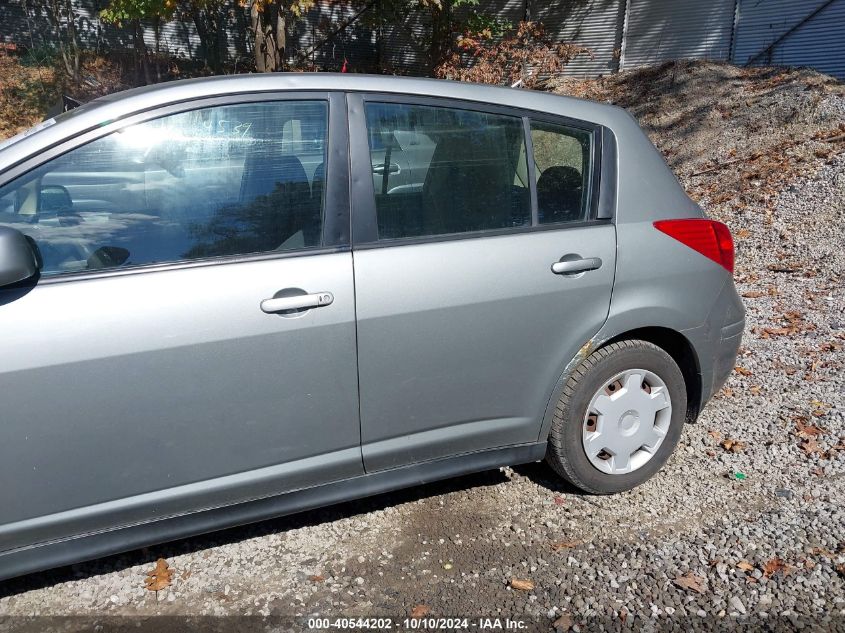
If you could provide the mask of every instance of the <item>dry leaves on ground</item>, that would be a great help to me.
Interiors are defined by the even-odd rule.
[[[689,572],[685,575],[676,577],[672,582],[683,589],[694,591],[698,593],[705,593],[705,579],[695,575],[691,572]]]
[[[749,572],[754,570],[756,568],[752,564],[745,560],[741,560],[737,565],[737,569],[738,568],[743,571]]]
[[[752,371],[746,368],[740,366],[736,366],[735,371],[739,374],[743,376],[748,376],[752,375]]]
[[[747,447],[746,443],[740,441],[732,438],[726,438],[720,442],[720,446],[729,452],[736,453],[743,452]]]
[[[533,581],[529,579],[521,579],[513,578],[510,582],[510,586],[515,589],[523,591],[533,591],[535,586]]]
[[[563,614],[554,621],[552,625],[555,630],[563,632],[570,630],[572,626],[571,617],[569,614]]]
[[[564,549],[569,549],[574,548],[581,544],[582,541],[572,540],[570,541],[559,541],[551,543],[551,547],[553,551],[558,551]]]
[[[419,619],[424,617],[428,615],[431,611],[430,607],[426,605],[422,604],[418,604],[413,607],[410,612],[410,617]]]
[[[773,558],[764,564],[763,569],[763,573],[765,577],[769,578],[779,573],[785,576],[792,572],[795,569],[780,558]]]
[[[165,559],[159,558],[156,562],[155,568],[147,572],[145,580],[145,589],[152,591],[159,591],[171,585],[173,572]]]
[[[823,451],[821,445],[813,438],[801,440],[799,447],[807,456],[809,456],[815,453],[822,453]]]

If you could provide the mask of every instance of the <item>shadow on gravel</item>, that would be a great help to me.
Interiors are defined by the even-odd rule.
[[[327,523],[364,514],[394,506],[460,491],[498,485],[509,480],[501,470],[496,469],[427,484],[286,516],[170,542],[42,572],[37,572],[24,576],[0,582],[0,598],[14,595],[63,583],[119,571],[133,566],[147,564],[152,565],[159,558],[168,558],[254,538]]]
[[[589,496],[570,484],[554,472],[551,467],[544,462],[536,462],[512,467],[514,472],[528,479],[537,485],[548,489],[549,491],[573,495],[581,498]]]

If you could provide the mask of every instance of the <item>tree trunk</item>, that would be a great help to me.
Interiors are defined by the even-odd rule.
[[[287,59],[287,51],[286,47],[287,41],[286,23],[285,12],[280,5],[277,9],[275,33],[275,38],[277,65],[277,70],[282,70],[286,67]]]
[[[266,49],[262,16],[255,2],[252,2],[250,6],[250,15],[251,25],[254,36],[254,53],[256,69],[259,72],[267,72],[265,51]]]
[[[139,19],[132,20],[135,44],[136,58],[138,65],[136,71],[137,82],[140,86],[143,76],[143,82],[148,85],[152,83],[146,46],[143,35],[143,31],[141,23]]]
[[[67,33],[68,47],[70,51],[71,63],[72,70],[71,75],[74,82],[78,82],[80,77],[81,63],[80,46],[76,28],[74,10],[71,0],[66,0],[67,22]]]
[[[254,35],[254,48],[256,67],[257,72],[273,72],[281,69],[283,64],[283,48],[286,40],[284,27],[285,21],[283,11],[276,5],[269,6],[263,11],[259,11],[254,1],[250,7],[250,14],[251,24]],[[281,24],[281,31],[278,29]]]
[[[75,16],[70,0],[65,0],[64,8],[59,0],[51,0],[47,7],[48,16],[54,26],[58,40],[59,50],[65,72],[76,84],[79,80],[81,63],[78,40],[75,25]],[[67,26],[63,28],[62,23],[63,18],[66,18]]]
[[[160,53],[160,39],[161,17],[157,15],[154,19],[155,51],[154,49],[155,62],[156,83],[161,82]]]
[[[195,3],[191,3],[191,15],[204,51],[205,62],[214,74],[222,74],[223,70],[222,59],[220,48],[220,36],[222,31],[220,23],[220,12],[212,9],[204,11],[200,10]]]

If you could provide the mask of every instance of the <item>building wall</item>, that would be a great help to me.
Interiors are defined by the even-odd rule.
[[[845,0],[638,0],[482,0],[478,6],[460,10],[485,12],[514,25],[523,19],[542,22],[552,40],[580,44],[590,49],[590,54],[581,54],[568,65],[566,75],[595,76],[679,58],[726,60],[739,64],[807,65],[845,80]],[[319,48],[311,49],[339,24],[354,18],[358,10],[350,0],[320,0],[297,26],[296,49],[320,68],[338,71],[346,58],[352,71],[376,68],[400,74],[428,74],[423,38],[427,28],[425,12],[417,10],[386,20],[380,27],[359,18]],[[31,1],[26,12],[21,0],[0,0],[0,41],[36,48],[55,43],[56,36],[46,15]],[[132,48],[131,32],[101,22],[97,16],[108,0],[73,0],[78,9],[78,25],[85,47],[100,51]],[[192,22],[173,21],[160,28],[160,49],[168,54],[192,58],[201,57],[201,45]],[[227,31],[222,46],[228,59],[227,71],[234,71],[250,54],[246,12],[237,8],[229,14]],[[154,30],[147,24],[143,35],[151,50],[155,45]]]
[[[698,0],[677,0],[671,3],[652,0],[628,0],[621,61],[621,68],[626,69],[681,58],[728,60],[730,55],[730,45],[735,13],[735,0],[711,0],[705,3]]]
[[[757,57],[752,63],[758,65],[787,65],[810,66],[823,72],[845,80],[845,0],[805,0],[798,2],[791,0],[739,0],[737,25],[733,56],[734,63],[742,65]],[[761,54],[781,37],[784,38],[769,51]]]

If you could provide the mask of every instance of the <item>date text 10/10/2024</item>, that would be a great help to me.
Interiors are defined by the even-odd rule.
[[[326,618],[314,617],[308,619],[307,624],[308,630],[358,630],[362,629],[379,630],[420,630],[424,631],[437,630],[524,630],[528,628],[528,623],[522,620],[506,618],[492,617],[467,618],[455,617],[388,618],[380,617],[371,618],[365,617],[335,618]]]

